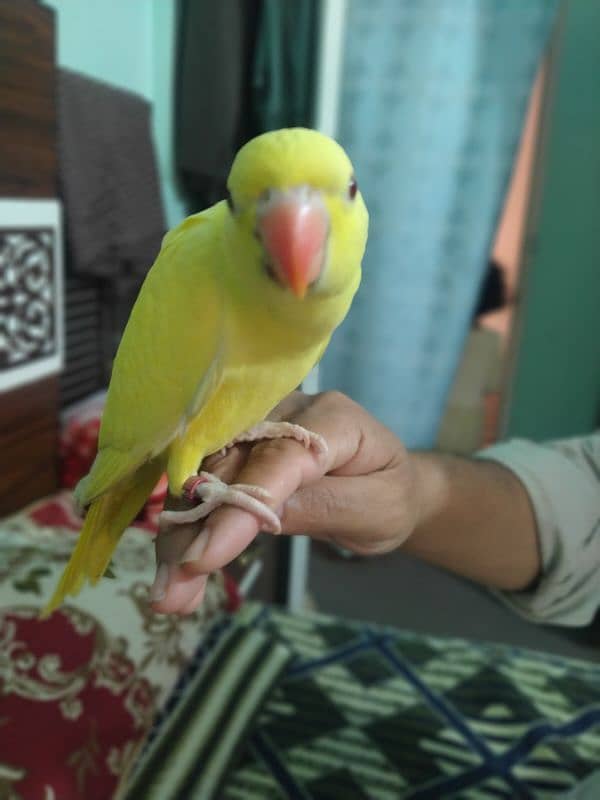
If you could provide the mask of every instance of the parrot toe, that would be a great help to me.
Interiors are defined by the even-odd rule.
[[[262,440],[287,438],[296,440],[307,449],[312,449],[319,459],[328,453],[328,445],[322,436],[307,429],[300,425],[288,422],[279,422],[265,421],[249,429],[237,437],[220,452],[222,453],[236,444],[244,442],[254,442]]]
[[[271,497],[269,493],[260,487],[243,484],[236,484],[228,485],[212,474],[206,472],[202,472],[185,484],[187,494],[193,493],[194,498],[201,501],[198,505],[188,510],[180,511],[163,511],[160,516],[159,524],[189,524],[205,518],[214,510],[223,505],[231,505],[242,509],[254,515],[258,520],[263,530],[277,534],[281,532],[281,525],[279,517],[267,504]]]

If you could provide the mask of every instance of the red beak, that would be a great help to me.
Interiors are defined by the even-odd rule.
[[[328,216],[324,207],[316,197],[298,196],[290,192],[269,203],[265,211],[259,214],[258,228],[262,242],[277,277],[283,285],[288,286],[297,297],[303,299],[309,286],[319,277],[323,264],[328,233]]]

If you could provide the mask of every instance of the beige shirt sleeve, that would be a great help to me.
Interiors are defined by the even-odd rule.
[[[518,439],[496,445],[480,452],[477,456],[499,462],[515,473],[527,489],[535,514],[542,561],[541,575],[533,588],[525,592],[502,592],[498,593],[515,611],[536,622],[570,626],[583,626],[589,624],[600,607],[600,431],[590,436],[540,444]]]

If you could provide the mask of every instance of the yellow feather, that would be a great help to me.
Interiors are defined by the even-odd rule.
[[[52,597],[41,613],[41,617],[47,617],[63,602],[66,596],[78,594],[87,579],[93,586],[102,577],[122,534],[142,508],[147,498],[158,481],[164,469],[165,458],[158,458],[144,465],[131,477],[92,502],[85,519],[76,547]]]
[[[170,492],[180,495],[185,480],[196,471],[203,457],[220,449],[237,435],[263,419],[284,396],[299,385],[325,349],[332,333],[344,318],[360,282],[360,265],[367,237],[368,215],[360,193],[352,197],[347,193],[353,167],[341,147],[323,135],[303,128],[266,133],[245,145],[235,158],[228,183],[235,205],[235,214],[223,202],[188,218],[164,237],[160,254],[148,274],[133,309],[115,360],[99,437],[99,452],[91,470],[75,490],[79,503],[90,506],[80,538],[46,613],[57,607],[66,594],[75,594],[87,579],[93,584],[101,577],[120,536],[142,506],[165,467],[168,471]],[[257,204],[263,192],[307,184],[321,195],[329,217],[330,234],[323,269],[316,283],[302,300],[270,278],[264,267],[264,251],[256,236]]]

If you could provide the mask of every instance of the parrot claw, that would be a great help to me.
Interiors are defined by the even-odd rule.
[[[202,501],[192,509],[181,511],[162,511],[159,520],[161,524],[181,524],[192,523],[205,518],[214,510],[223,505],[231,505],[247,511],[255,516],[261,524],[262,529],[278,535],[281,531],[281,525],[278,515],[266,504],[271,498],[271,494],[261,487],[244,484],[236,484],[228,485],[215,476],[207,472],[201,472],[198,476],[190,479],[186,484],[186,493]]]
[[[242,484],[227,485],[209,472],[200,472],[199,475],[189,478],[184,487],[184,495],[191,501],[200,500],[199,504],[188,510],[176,511],[162,511],[159,520],[161,525],[193,523],[205,518],[214,510],[222,505],[232,505],[247,511],[256,517],[264,530],[277,534],[281,532],[281,524],[278,516],[268,505],[272,498],[266,490],[257,486]],[[294,423],[265,421],[247,430],[219,451],[220,456],[237,443],[258,441],[266,439],[292,438],[300,443],[307,449],[312,449],[319,460],[328,453],[327,443],[322,436]]]
[[[288,422],[275,422],[265,421],[254,426],[238,436],[234,440],[221,450],[219,454],[224,454],[228,449],[236,444],[244,442],[251,442],[268,439],[291,438],[301,443],[305,448],[314,450],[315,454],[319,459],[327,454],[328,448],[326,441],[321,435],[308,430],[300,425]]]

